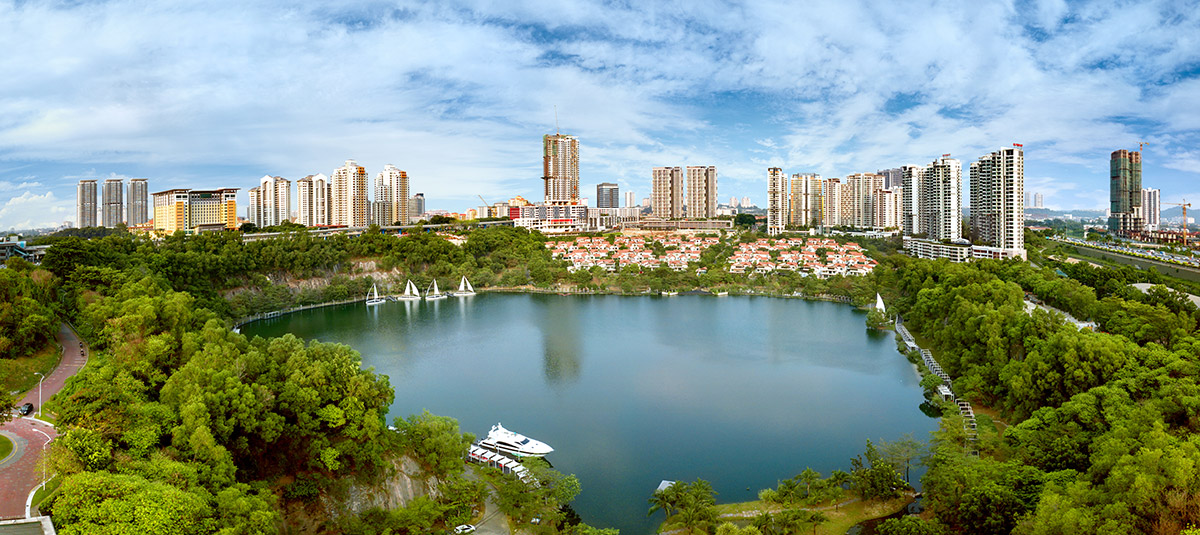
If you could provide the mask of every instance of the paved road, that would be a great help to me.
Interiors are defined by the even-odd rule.
[[[14,441],[14,455],[0,467],[0,518],[24,517],[26,500],[31,490],[42,482],[42,473],[39,463],[42,453],[42,446],[58,435],[51,425],[32,418],[19,418],[0,426],[0,431]],[[67,379],[75,374],[87,361],[86,351],[77,335],[65,324],[61,324],[56,340],[65,349],[60,364],[43,380],[41,396],[43,401],[47,400],[63,388]],[[38,388],[34,387],[18,404],[31,403],[37,405],[39,400]]]
[[[485,510],[483,518],[476,525],[478,531],[474,532],[478,535],[510,535],[510,531],[508,527],[507,517],[500,512],[499,508],[496,504],[493,497],[494,489],[488,484],[485,499]],[[466,478],[470,480],[483,480],[469,467],[465,474]]]

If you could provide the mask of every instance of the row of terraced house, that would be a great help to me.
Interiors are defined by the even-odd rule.
[[[762,239],[752,242],[739,244],[739,250],[729,258],[730,273],[767,273],[775,271],[797,271],[822,278],[826,278],[837,275],[846,276],[861,276],[870,273],[878,262],[866,256],[859,244],[851,242],[839,244],[833,239],[810,238],[806,240],[797,238],[791,239],[784,238],[774,240]],[[823,260],[819,257],[819,250],[824,250],[825,256]],[[777,260],[772,259],[771,252],[776,252]]]

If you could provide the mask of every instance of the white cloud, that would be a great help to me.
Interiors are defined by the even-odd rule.
[[[73,211],[73,201],[57,199],[52,191],[38,195],[26,190],[22,195],[9,198],[0,208],[0,228],[21,229],[51,227],[60,225]]]
[[[446,1],[408,2],[398,9],[374,3],[249,4],[229,1],[196,5],[118,1],[73,5],[30,2],[0,5],[0,49],[10,51],[0,70],[0,161],[60,163],[105,174],[131,164],[156,169],[156,183],[245,186],[264,173],[295,177],[330,170],[349,157],[374,170],[390,162],[408,170],[419,190],[436,197],[507,196],[539,190],[538,137],[551,129],[556,104],[565,130],[581,137],[583,163],[593,182],[614,179],[646,192],[650,165],[717,164],[723,192],[760,194],[766,163],[833,176],[928,160],[948,151],[966,160],[1010,142],[1024,142],[1028,158],[1091,170],[1111,150],[1151,136],[1173,157],[1167,167],[1194,173],[1188,154],[1200,125],[1196,80],[1177,73],[1200,60],[1199,14],[1166,0],[1117,7],[1046,0],[1027,6],[1005,2],[840,2],[662,3]],[[0,189],[20,190],[22,181],[0,174]],[[1059,178],[1087,189],[1079,174]]]

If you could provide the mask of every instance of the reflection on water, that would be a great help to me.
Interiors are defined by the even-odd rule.
[[[579,346],[581,341],[576,310],[578,305],[557,296],[538,296],[534,301],[540,312],[543,347],[543,371],[548,384],[554,384],[574,382],[580,377],[580,361]]]
[[[362,304],[311,310],[245,326],[248,335],[276,336],[285,333],[350,345],[362,353],[363,364],[387,375],[396,393],[388,420],[426,410],[458,419],[463,430],[482,435],[496,422],[554,446],[552,461],[559,470],[578,475],[584,489],[573,505],[589,524],[619,528],[624,535],[649,534],[660,517],[646,518],[646,500],[661,480],[710,480],[724,502],[754,499],[756,492],[811,467],[826,474],[833,469],[849,470],[849,458],[861,451],[867,439],[894,440],[909,432],[920,439],[937,424],[916,408],[924,400],[914,368],[897,350],[889,333],[867,333],[862,313],[842,304],[766,298],[693,296],[657,297],[506,295],[482,294],[470,299],[386,303],[364,313]]]

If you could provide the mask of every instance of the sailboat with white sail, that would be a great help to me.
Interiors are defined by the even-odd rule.
[[[403,293],[395,298],[399,299],[397,300],[408,301],[420,300],[421,296],[417,286],[410,280],[408,280]]]
[[[428,301],[441,299],[445,299],[447,296],[439,290],[437,284],[436,279],[434,279],[428,289],[425,296],[425,300]]]
[[[368,294],[366,304],[370,306],[378,305],[386,302],[386,299],[380,298],[378,292],[377,285],[373,283],[372,292]]]
[[[460,297],[464,297],[476,295],[476,293],[473,288],[473,287],[467,278],[464,275],[461,279],[457,292],[454,292],[454,295]]]

